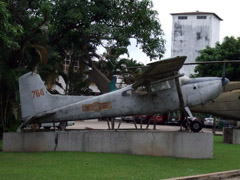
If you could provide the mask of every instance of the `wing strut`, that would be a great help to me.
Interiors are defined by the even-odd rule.
[[[188,116],[193,117],[191,112],[189,108],[184,106],[184,102],[181,88],[179,80],[179,77],[176,77],[175,80],[176,87],[177,91],[180,104],[180,106],[182,113],[186,118],[187,123],[186,126],[187,129],[190,129],[190,122],[188,118],[187,118]],[[180,125],[182,131],[182,122]]]
[[[181,88],[179,80],[178,76],[177,78],[176,76],[175,81],[177,90],[180,104],[181,112],[182,110],[182,115],[184,115],[186,117],[185,126],[186,129],[189,130],[191,129],[192,132],[198,132],[202,129],[202,125],[201,122],[197,121],[193,119],[193,116],[188,106],[184,106],[184,102]],[[184,127],[183,123],[184,125],[183,121],[184,123],[184,118],[182,117],[183,119],[181,120],[180,129],[181,131],[182,129],[182,124]],[[190,116],[191,120],[189,120],[188,116]]]
[[[180,104],[181,109],[184,109],[184,102],[181,88],[180,84],[179,79],[177,76],[175,79],[176,89],[177,87],[178,96]]]

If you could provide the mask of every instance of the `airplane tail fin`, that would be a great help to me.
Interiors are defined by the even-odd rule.
[[[35,74],[31,72],[25,74],[20,77],[19,78],[19,88],[20,94],[21,110],[23,121],[25,121],[30,118],[39,113],[42,113],[50,109],[51,104],[53,97],[47,90],[43,82],[38,74]]]

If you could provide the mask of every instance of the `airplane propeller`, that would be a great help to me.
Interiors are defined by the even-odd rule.
[[[226,63],[240,63],[240,60],[225,60],[223,61],[209,61],[201,62],[187,63],[183,64],[186,65],[192,65],[207,64],[219,64],[223,63],[222,78],[222,85],[223,87],[227,84],[229,83],[229,79],[227,78],[226,77]]]
[[[226,65],[226,63],[223,64],[222,77],[223,82],[225,78]]]

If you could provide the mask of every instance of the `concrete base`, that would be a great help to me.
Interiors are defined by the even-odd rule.
[[[232,143],[233,141],[233,128],[224,127],[223,132],[223,143]]]
[[[106,131],[84,130],[82,131],[71,131],[39,132],[4,133],[3,140],[3,151],[8,152],[32,152],[55,151],[71,151],[94,152],[119,153],[148,155],[161,156],[181,157],[188,158],[212,158],[213,154],[213,135],[206,133],[167,132],[151,131],[112,131],[108,130]]]
[[[223,135],[223,142],[226,143],[236,144],[240,144],[240,129],[228,128],[224,128]]]
[[[240,129],[240,121],[237,121],[237,127],[239,127]]]
[[[240,144],[240,129],[233,129],[233,144]]]

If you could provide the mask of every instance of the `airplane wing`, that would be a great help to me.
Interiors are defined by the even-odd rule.
[[[179,69],[180,70],[184,63],[187,57],[185,56],[176,56],[178,57],[170,58],[165,60],[159,61],[152,63],[148,64],[149,67],[148,68],[136,81],[133,85],[133,88],[137,88],[138,87],[146,84],[147,82],[159,80],[169,80],[180,76],[182,76],[178,74]]]

